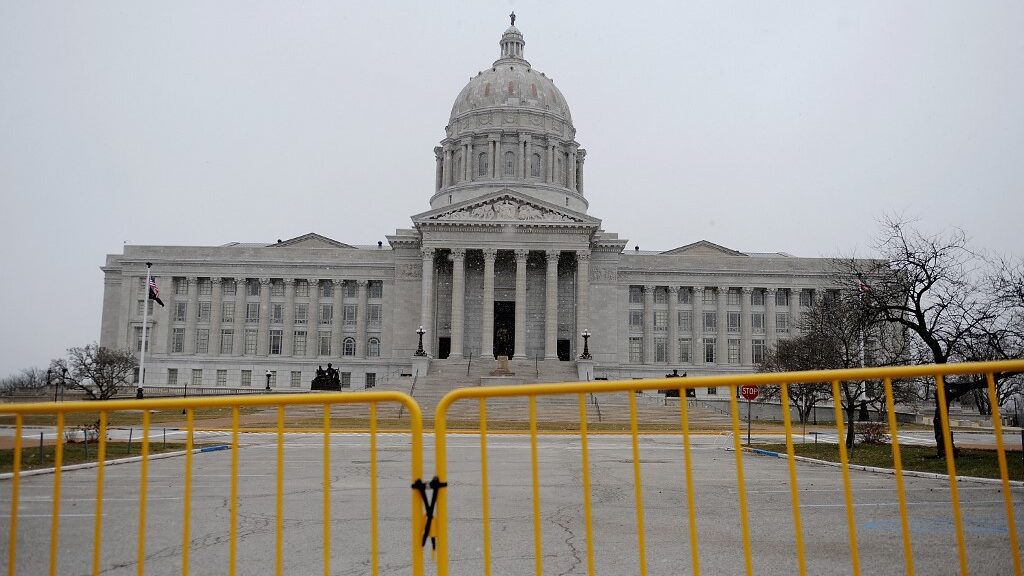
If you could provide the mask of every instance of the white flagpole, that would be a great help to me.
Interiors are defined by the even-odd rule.
[[[150,306],[150,300],[151,262],[146,262],[147,272],[144,290],[144,310],[142,330],[142,335],[140,359],[139,376],[139,382],[136,397],[140,399],[144,397],[145,373],[145,360],[147,348],[147,340],[148,310]]]

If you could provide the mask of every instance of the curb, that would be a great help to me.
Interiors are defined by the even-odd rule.
[[[903,470],[902,474],[906,476],[933,479],[949,480],[949,475],[944,474],[907,470]],[[849,469],[889,475],[895,475],[894,469],[852,464],[848,464]],[[743,451],[758,455],[783,459],[788,459],[787,454],[756,448],[744,447]],[[965,481],[978,483],[1003,485],[1002,479],[974,477],[970,476],[956,476],[957,481]],[[794,460],[814,464],[836,467],[841,467],[842,463],[794,455]],[[1010,487],[1024,487],[1024,481],[1008,480]]]
[[[223,444],[219,445],[213,445],[194,449],[190,452],[194,454],[227,450],[231,449],[230,445]],[[161,453],[147,456],[147,460],[155,460],[181,456],[185,455],[189,451],[184,450],[180,451]],[[44,468],[23,471],[19,473],[19,477],[34,476],[38,475],[51,474],[55,472],[56,468]],[[70,465],[61,467],[61,471],[69,471],[93,468],[98,467],[98,462],[89,462],[85,463]],[[131,457],[104,461],[104,465],[107,466],[138,462],[142,460],[141,456]],[[8,480],[14,477],[13,471],[6,473],[0,473],[0,480]]]

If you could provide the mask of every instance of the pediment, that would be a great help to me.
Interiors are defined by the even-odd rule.
[[[355,248],[352,246],[315,233],[308,233],[303,235],[287,240],[277,242],[268,246],[269,247],[315,248]]]
[[[599,220],[577,212],[561,209],[557,206],[510,191],[503,191],[414,216],[413,221],[417,223],[445,223],[449,222],[485,224],[490,223],[553,224],[599,225]]]
[[[746,256],[748,255],[705,240],[701,240],[696,242],[663,252],[661,254],[670,255],[707,256]]]

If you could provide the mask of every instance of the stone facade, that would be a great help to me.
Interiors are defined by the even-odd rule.
[[[674,369],[696,375],[750,371],[767,348],[790,335],[802,308],[831,289],[828,261],[773,253],[742,253],[703,240],[664,252],[625,251],[627,241],[601,229],[601,221],[589,215],[583,185],[584,150],[579,147],[566,100],[550,80],[523,59],[525,40],[513,26],[502,35],[500,58],[473,78],[457,97],[441,146],[435,148],[436,178],[429,211],[412,216],[413,228],[397,230],[384,246],[352,246],[314,233],[274,244],[229,244],[214,247],[130,246],[106,260],[101,345],[139,350],[145,297],[145,262],[150,262],[166,308],[156,307],[148,322],[147,385],[264,386],[268,370],[273,388],[308,387],[318,366],[331,362],[340,368],[343,385],[360,388],[411,373],[419,326],[425,328],[424,348],[433,357],[455,359],[505,354],[520,358],[574,361],[582,351],[581,330],[589,330],[594,377],[624,378],[661,376]]]

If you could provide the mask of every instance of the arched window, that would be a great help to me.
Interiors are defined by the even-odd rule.
[[[541,173],[541,156],[538,154],[533,154],[531,158],[531,177],[540,177]]]
[[[515,153],[511,151],[507,151],[504,156],[505,160],[505,164],[504,173],[507,176],[511,176],[515,174]]]
[[[487,175],[488,167],[488,157],[487,153],[480,153],[478,157],[478,175],[483,176]]]
[[[351,337],[346,337],[343,342],[343,356],[355,356],[355,340]]]
[[[368,340],[367,349],[367,357],[380,357],[380,343],[379,339],[374,337]]]

